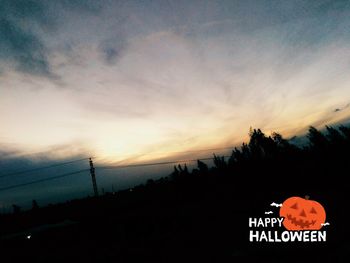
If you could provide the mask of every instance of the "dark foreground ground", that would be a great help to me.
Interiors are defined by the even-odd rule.
[[[175,262],[187,260],[211,262],[311,262],[349,262],[350,241],[345,210],[337,206],[334,197],[340,198],[340,193],[331,189],[317,196],[322,199],[331,225],[326,227],[328,240],[324,243],[249,243],[249,238],[248,217],[265,217],[264,211],[272,210],[278,217],[278,208],[269,207],[270,202],[282,202],[284,198],[277,192],[265,193],[249,193],[237,196],[226,184],[217,184],[214,190],[211,183],[209,192],[204,185],[193,196],[191,188],[175,192],[173,188],[166,189],[157,185],[136,189],[132,192],[120,192],[116,195],[111,194],[103,197],[76,201],[66,204],[10,216],[2,217],[2,237],[0,243],[1,257],[8,262],[28,261],[35,262],[129,262]],[[149,192],[144,198],[144,192]]]
[[[15,214],[0,216],[0,262],[181,262],[333,262],[350,262],[349,199],[350,133],[340,141],[321,137],[319,133],[313,135],[318,138],[308,149],[297,149],[278,138],[267,137],[255,130],[251,135],[251,141],[238,152],[233,152],[232,158],[227,161],[217,157],[213,160],[216,166],[210,169],[198,161],[198,169],[191,172],[179,166],[170,177],[152,181],[129,190],[108,194],[95,198],[89,198]],[[248,217],[277,217],[279,208],[269,206],[272,202],[281,203],[290,196],[306,196],[321,203],[325,208],[330,225],[322,229],[327,231],[327,242],[249,243]],[[273,214],[265,215],[265,211],[272,211]]]

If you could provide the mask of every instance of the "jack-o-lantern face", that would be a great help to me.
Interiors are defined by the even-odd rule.
[[[305,199],[298,197],[290,197],[284,201],[280,210],[280,216],[284,217],[283,226],[288,230],[319,230],[325,222],[326,216],[325,210],[321,204],[316,201]]]

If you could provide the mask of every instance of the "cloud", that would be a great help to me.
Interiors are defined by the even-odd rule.
[[[42,29],[50,27],[51,21],[48,17],[42,4],[38,1],[4,0],[0,2],[1,7],[0,12],[0,61],[4,61],[7,66],[10,65],[14,67],[19,72],[48,77],[52,78],[54,75],[51,71],[48,59],[48,51],[43,41],[38,33],[35,29],[37,27]]]
[[[64,19],[71,14],[81,14],[96,15],[101,8],[101,4],[96,1],[71,1],[67,0],[49,1],[23,0],[0,0],[0,64],[0,73],[13,69],[21,73],[48,78],[54,80],[58,80],[59,76],[55,74],[51,64],[52,56],[52,43],[55,39],[55,34],[61,29],[59,26]],[[110,53],[109,57],[113,56]]]
[[[102,55],[103,59],[107,65],[112,65],[116,63],[117,59],[121,56],[121,52],[126,48],[126,44],[124,40],[125,39],[121,37],[117,36],[113,38],[110,38],[107,40],[101,42],[98,48]]]
[[[281,132],[286,136],[301,133],[311,124],[324,124],[334,120],[334,115],[343,115],[346,111],[335,114],[331,111],[347,103],[349,47],[346,30],[349,24],[346,8],[336,9],[304,1],[273,4],[268,1],[239,1],[228,4],[180,1],[175,4],[158,1],[147,4],[141,2],[93,1],[60,1],[36,1],[36,9],[21,15],[13,11],[22,8],[12,7],[11,12],[2,12],[3,17],[16,27],[25,41],[22,47],[7,57],[17,63],[17,69],[31,74],[55,74],[62,77],[68,89],[57,91],[45,81],[27,78],[21,84],[19,75],[11,75],[1,83],[14,87],[12,92],[5,92],[1,99],[2,121],[7,123],[2,132],[9,140],[34,144],[38,147],[55,140],[64,143],[71,138],[82,138],[104,148],[112,148],[105,155],[126,152],[131,154],[145,148],[147,144],[167,146],[187,141],[189,149],[209,144],[218,145],[241,141],[250,126]],[[47,92],[30,94],[24,93],[22,89],[40,85]],[[23,16],[33,27],[26,28],[21,21]],[[12,45],[6,44],[8,50],[18,41],[13,41]],[[18,100],[22,100],[21,107],[15,106]]]

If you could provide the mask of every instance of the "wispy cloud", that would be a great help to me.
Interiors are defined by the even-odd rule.
[[[0,61],[6,62],[6,65],[12,65],[18,71],[35,75],[48,76],[52,76],[53,75],[51,71],[47,56],[47,51],[42,39],[36,30],[36,28],[44,29],[43,27],[48,28],[51,23],[51,21],[47,15],[43,6],[39,1],[10,1],[4,0],[0,2],[1,6],[0,13]],[[4,64],[2,63],[1,67],[3,68]]]
[[[1,141],[11,141],[27,149],[47,147],[79,140],[102,155],[128,154],[147,152],[152,145],[163,151],[177,147],[194,149],[209,145],[224,145],[245,140],[249,126],[259,127],[267,131],[278,131],[287,136],[302,133],[310,125],[320,126],[338,122],[349,117],[349,112],[344,107],[350,100],[348,89],[349,34],[346,29],[350,25],[349,6],[345,1],[297,1],[271,3],[267,1],[201,1],[169,3],[157,0],[151,3],[107,1],[16,1],[3,1],[5,7],[0,13],[3,26],[0,30],[0,66],[3,72],[1,77],[0,120],[8,125],[2,129]],[[56,76],[66,89],[57,89],[57,82],[51,80]]]

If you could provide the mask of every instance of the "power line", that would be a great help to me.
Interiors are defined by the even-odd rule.
[[[79,159],[66,162],[55,164],[47,166],[30,169],[16,172],[8,173],[9,174],[0,175],[0,178],[2,178],[15,175],[19,175],[32,172],[38,171],[51,168],[57,167],[73,163],[85,160],[87,160],[90,158],[81,158],[83,159]]]
[[[180,163],[193,162],[200,161],[211,160],[214,158],[212,157],[206,157],[208,158],[193,159],[181,160],[167,161],[163,162],[147,163],[134,164],[124,165],[108,166],[104,166],[96,167],[96,169],[110,169],[127,168],[138,167],[153,166],[160,165],[173,164]],[[82,169],[84,170],[80,170],[52,177],[46,178],[41,179],[24,183],[13,185],[1,188],[0,187],[0,191],[3,191],[16,188],[34,184],[66,177],[71,175],[78,174],[83,172],[90,171],[89,169]],[[88,159],[90,158],[83,158],[85,159],[76,160],[64,163],[33,169],[29,171],[35,171],[39,169],[45,169],[74,162]],[[229,156],[218,156],[224,158],[231,157]],[[23,173],[28,172],[29,170],[26,171],[21,172]]]
[[[203,161],[207,160],[211,160],[214,158],[212,157],[208,157],[206,158],[194,159],[184,160],[168,161],[164,162],[148,163],[133,164],[125,165],[104,166],[95,167],[97,168],[95,169],[112,169],[125,168],[138,167],[151,166],[162,165],[178,163],[190,162]],[[218,156],[221,157],[225,157],[223,158],[232,157],[230,156]]]
[[[53,180],[60,178],[66,177],[71,175],[78,174],[84,172],[89,171],[89,169],[85,169],[77,171],[76,171],[52,177],[41,179],[33,181],[32,181],[25,183],[13,185],[1,188],[0,187],[0,191],[3,191],[16,188],[25,186],[29,185],[43,182]]]
[[[17,175],[20,175],[41,170],[48,169],[65,165],[85,160],[87,160],[90,158],[81,158],[83,159],[79,159],[71,161],[56,164],[30,169],[29,169],[21,171],[8,173],[6,174],[0,175],[0,179],[5,177]],[[186,151],[172,152],[157,152],[145,154],[143,154],[143,156],[160,154],[181,154],[197,152],[213,151],[218,150],[232,149],[235,147],[233,146],[229,147],[225,147],[215,148],[203,149]],[[146,165],[138,164],[135,166],[143,166],[156,165],[159,163],[154,164],[148,164]],[[166,163],[160,163],[158,164],[168,164]],[[194,161],[192,160],[184,160],[187,161]],[[129,167],[133,167],[135,165],[133,165]],[[175,162],[169,162],[172,163],[177,163]],[[131,156],[133,155],[128,155]],[[183,161],[178,161],[181,162]]]

